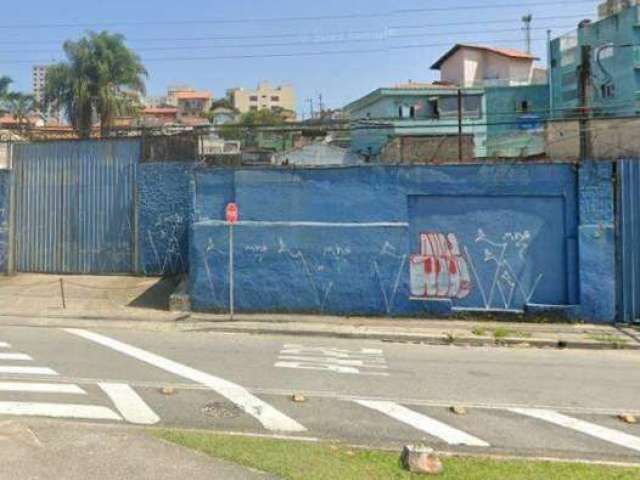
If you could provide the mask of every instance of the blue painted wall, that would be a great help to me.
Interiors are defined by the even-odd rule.
[[[190,252],[192,304],[196,310],[226,311],[229,305],[228,228],[223,222],[225,204],[233,199],[239,204],[241,222],[235,229],[235,255],[236,309],[248,312],[304,312],[361,315],[425,315],[435,308],[473,310],[523,310],[526,305],[576,305],[579,301],[577,174],[570,165],[518,165],[414,167],[371,167],[300,170],[242,170],[206,169],[196,171],[196,205]]]
[[[139,165],[138,180],[138,215],[139,269],[142,274],[151,276],[183,273],[188,271],[188,237],[192,216],[193,193],[191,172],[193,163],[177,162],[165,162],[161,163],[143,163]]]
[[[580,264],[581,319],[593,322],[612,322],[616,316],[616,274],[614,192],[612,177],[613,167],[612,162],[587,162],[580,167],[579,178],[580,225],[579,230]]]
[[[6,273],[8,268],[9,228],[10,176],[10,170],[0,170],[0,274]]]

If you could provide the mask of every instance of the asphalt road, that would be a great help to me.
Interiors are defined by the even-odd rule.
[[[20,416],[64,418],[80,421],[196,428],[334,440],[395,448],[410,442],[424,441],[438,450],[528,456],[615,461],[640,463],[640,424],[628,425],[615,418],[618,413],[640,414],[640,352],[441,347],[325,338],[261,336],[199,332],[182,333],[114,329],[84,330],[3,326],[0,330],[0,418]],[[456,415],[448,410],[451,405],[466,405],[467,415]],[[293,393],[304,394],[306,401],[298,404],[290,399]]]

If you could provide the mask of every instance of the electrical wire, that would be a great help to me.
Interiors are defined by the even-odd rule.
[[[558,6],[560,2],[556,1],[543,0],[526,3],[519,2],[513,3],[481,3],[453,6],[404,9],[396,9],[388,12],[372,13],[359,13],[328,15],[302,16],[260,17],[236,19],[200,19],[166,20],[122,21],[102,22],[66,23],[0,24],[0,29],[34,29],[57,28],[80,28],[126,26],[157,25],[184,25],[207,24],[239,24],[262,23],[291,22],[362,19],[383,18],[419,13],[429,13],[497,9],[522,8],[545,6]],[[561,4],[592,4],[593,0],[564,0]]]

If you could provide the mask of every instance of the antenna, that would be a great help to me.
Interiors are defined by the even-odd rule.
[[[523,27],[523,31],[525,32],[525,36],[526,52],[531,55],[531,23],[533,18],[532,14],[528,14],[522,17]]]

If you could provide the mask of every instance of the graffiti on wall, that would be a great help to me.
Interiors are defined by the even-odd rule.
[[[462,255],[456,235],[451,233],[445,235],[441,233],[422,233],[420,240],[421,250],[420,254],[411,256],[410,280],[411,296],[421,298],[453,298],[462,299],[467,297],[471,292],[472,285],[469,270],[466,259]]]
[[[153,226],[153,228],[145,231],[147,244],[153,254],[153,263],[149,266],[145,261],[142,266],[145,274],[172,274],[178,272],[184,272],[187,268],[187,261],[185,252],[186,246],[185,238],[187,234],[187,222],[183,215],[176,213],[159,217]]]
[[[532,237],[530,231],[508,232],[494,238],[479,228],[474,240],[475,258],[468,246],[462,244],[454,233],[423,233],[420,237],[420,253],[412,256],[410,260],[410,284],[411,296],[417,298],[463,300],[470,296],[475,289],[480,293],[483,309],[512,309],[517,305],[530,303],[543,278],[542,274],[532,276],[528,274],[531,265],[528,261],[528,252]]]

